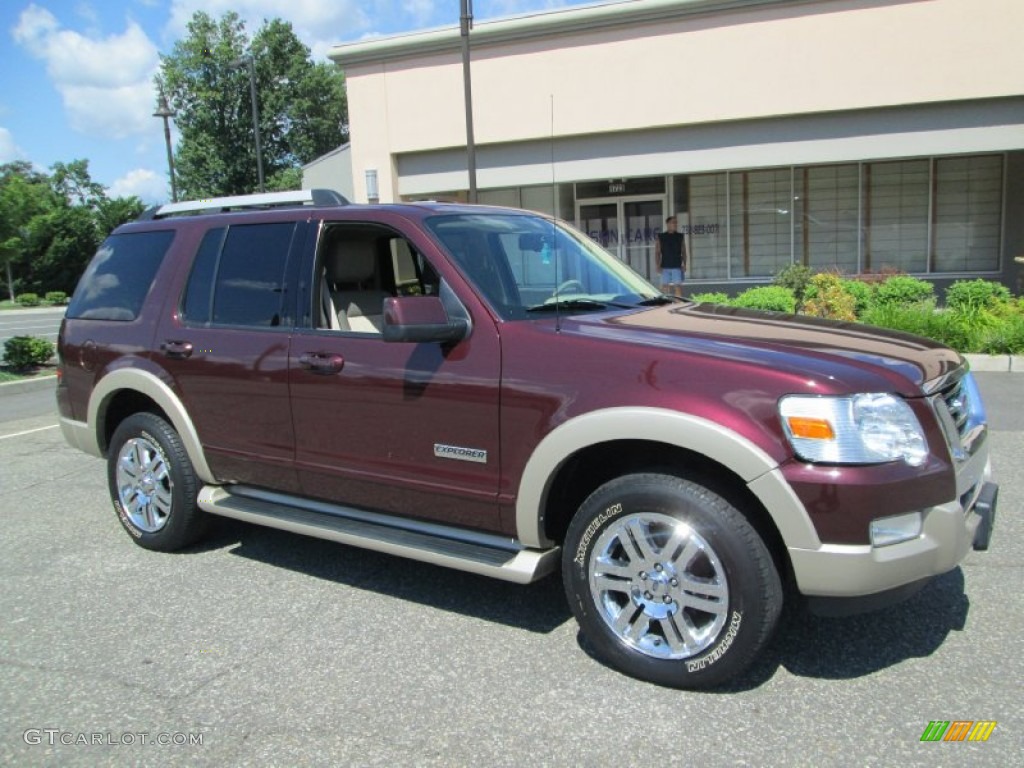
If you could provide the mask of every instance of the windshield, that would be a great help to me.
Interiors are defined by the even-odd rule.
[[[659,291],[589,238],[561,222],[526,213],[475,213],[429,217],[427,224],[465,275],[478,289],[503,319],[523,319],[554,310],[570,312],[598,311],[610,308],[641,306],[660,296]]]

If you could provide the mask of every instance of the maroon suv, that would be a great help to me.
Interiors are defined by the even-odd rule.
[[[959,354],[927,340],[866,327],[678,301],[659,292],[585,236],[562,223],[526,211],[446,204],[349,206],[307,191],[167,205],[119,228],[104,242],[80,281],[61,331],[58,398],[63,432],[70,444],[107,459],[111,497],[123,526],[142,547],[168,551],[195,543],[212,513],[522,583],[539,579],[560,566],[571,608],[597,654],[628,674],[671,686],[708,687],[734,676],[751,662],[776,625],[786,584],[824,610],[860,609],[902,598],[988,544],[998,491],[990,478],[986,421],[976,385]]]

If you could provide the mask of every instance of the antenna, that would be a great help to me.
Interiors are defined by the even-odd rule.
[[[560,306],[561,302],[560,295],[561,280],[560,275],[560,250],[557,246],[555,216],[557,209],[557,196],[555,162],[554,135],[554,95],[550,93],[550,136],[549,140],[550,154],[550,162],[552,185],[551,246],[554,251],[555,265],[555,327],[556,333],[560,333]]]

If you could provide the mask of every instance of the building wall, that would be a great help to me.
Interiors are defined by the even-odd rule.
[[[351,201],[355,201],[355,192],[353,184],[351,144],[341,147],[303,166],[302,189],[332,189]]]
[[[656,224],[669,211],[696,228],[690,242],[696,262],[692,276],[710,288],[762,280],[788,262],[853,271],[893,267],[924,275],[941,285],[963,276],[997,277],[1012,286],[1022,278],[1016,259],[1024,250],[1024,44],[1024,0],[644,0],[564,10],[479,24],[471,34],[474,116],[480,201],[521,206],[575,220],[586,229],[607,226],[583,221],[578,200],[593,197],[594,181],[627,189],[657,183],[661,202],[645,214],[643,244],[619,240],[611,250],[650,277]],[[376,170],[381,201],[424,198],[465,199],[468,187],[462,69],[457,28],[340,45],[330,55],[345,69],[349,91],[355,200],[365,201],[365,171]],[[626,192],[619,200],[619,231],[638,209],[625,213]],[[801,197],[824,209],[802,210]]]
[[[548,36],[543,32],[561,18],[592,18],[574,9],[530,19],[478,25],[472,34],[475,134],[480,147],[646,130],[659,127],[684,127],[841,111],[868,111],[891,106],[994,99],[1024,95],[1024,50],[1018,36],[1024,24],[1024,4],[1017,0],[850,0],[725,4],[739,9],[702,13],[703,8],[723,6],[702,0],[651,0],[603,7],[602,26]],[[381,200],[396,197],[395,157],[465,146],[462,76],[457,30],[422,35],[423,46],[447,34],[451,49],[427,54],[416,52],[417,36],[339,46],[331,54],[346,69],[353,136],[353,164],[357,195],[364,168],[376,168],[381,176]],[[613,26],[640,6],[670,14],[651,22]],[[523,38],[502,41],[520,26]]]

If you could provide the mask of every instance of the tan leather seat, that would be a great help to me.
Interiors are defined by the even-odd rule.
[[[392,295],[376,287],[377,265],[376,242],[367,240],[342,240],[333,245],[325,261],[326,279],[334,286],[330,292],[330,298],[337,316],[338,330],[368,333],[381,333],[384,299]]]

